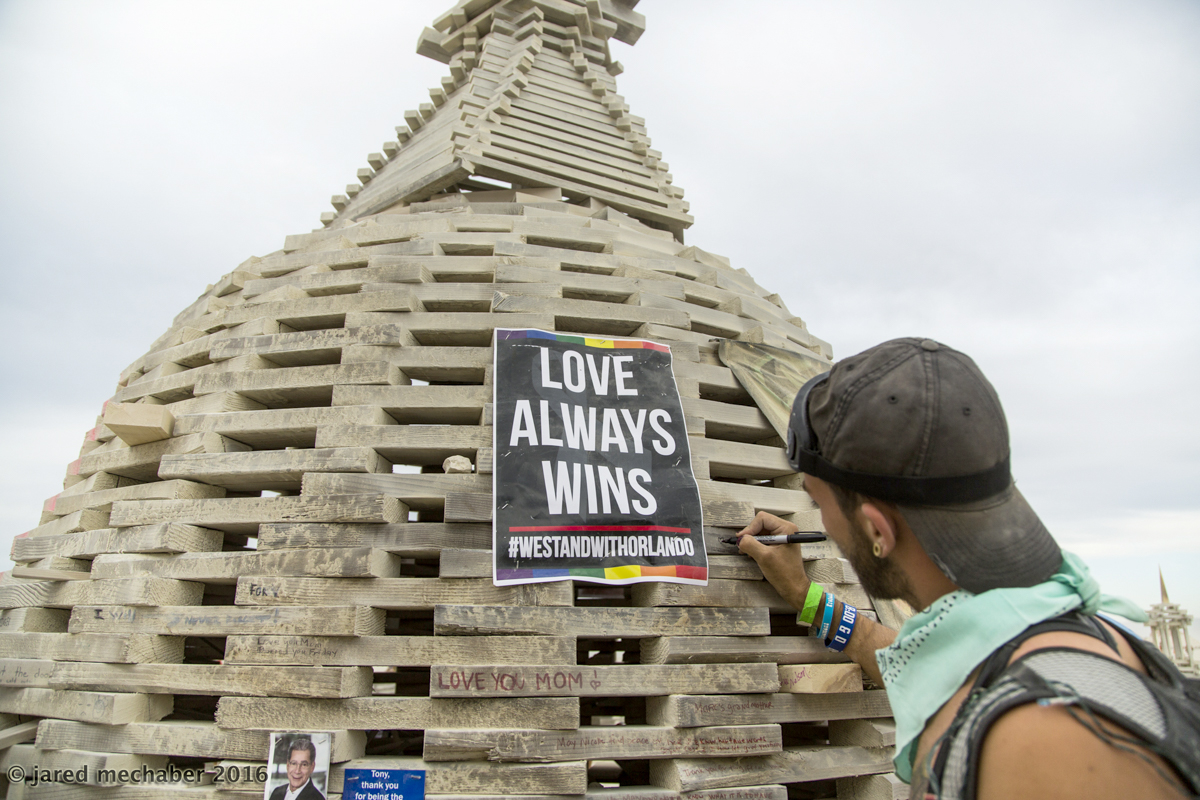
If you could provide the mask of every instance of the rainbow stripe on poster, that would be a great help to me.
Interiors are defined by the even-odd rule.
[[[671,352],[668,346],[644,340],[626,339],[608,339],[588,337],[576,334],[554,333],[537,330],[498,330],[496,332],[498,338],[502,340],[537,339],[564,342],[591,347],[607,349],[646,349],[664,352]]]
[[[610,583],[640,582],[647,579],[678,579],[682,581],[707,581],[708,567],[685,565],[673,565],[655,566],[629,564],[602,568],[546,568],[500,569],[496,570],[496,578],[503,581],[517,580],[582,579],[595,579]],[[509,534],[536,533],[573,533],[588,532],[608,534],[659,533],[690,534],[691,528],[652,525],[568,525],[564,526],[512,526],[508,528]]]
[[[656,567],[637,565],[628,565],[608,568],[522,569],[498,569],[495,576],[500,580],[539,579],[602,579],[607,583],[639,582],[648,578],[673,578],[691,581],[707,581],[708,568],[679,565]]]

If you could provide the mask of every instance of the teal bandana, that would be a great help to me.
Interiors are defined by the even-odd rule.
[[[1099,586],[1081,559],[1065,551],[1062,566],[1048,581],[1032,587],[994,589],[977,595],[961,590],[949,593],[905,622],[893,644],[875,652],[896,722],[896,754],[893,761],[898,776],[907,783],[911,780],[917,742],[928,719],[952,696],[987,656],[1027,627],[1077,608],[1090,616],[1101,610],[1143,623],[1147,615],[1130,601],[1100,594]]]

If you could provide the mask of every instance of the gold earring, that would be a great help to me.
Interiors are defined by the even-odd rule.
[[[877,540],[873,545],[873,554],[876,558],[880,558],[883,556],[883,552],[881,544]]]

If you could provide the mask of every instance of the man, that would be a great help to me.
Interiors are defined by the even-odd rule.
[[[820,511],[826,532],[845,554],[873,598],[901,598],[920,611],[897,633],[845,606],[806,578],[799,545],[766,547],[749,534],[791,533],[796,526],[762,512],[739,535],[739,549],[757,561],[767,579],[833,649],[842,650],[887,691],[897,723],[897,774],[913,783],[913,797],[976,796],[984,800],[1021,797],[1087,798],[1186,797],[1178,762],[1157,756],[1169,746],[1121,739],[1128,731],[1096,715],[1057,680],[1037,701],[995,710],[986,727],[970,712],[953,725],[984,664],[988,685],[1008,676],[1011,663],[1050,647],[1084,651],[1088,675],[1096,667],[1118,670],[1117,678],[1164,668],[1107,622],[1093,623],[1098,608],[1144,619],[1142,612],[1124,601],[1103,597],[1080,560],[1062,551],[1011,482],[1007,425],[996,392],[969,357],[933,341],[909,338],[890,341],[837,363],[831,371],[808,382],[796,397],[788,434],[788,457]],[[1037,633],[1008,653],[1001,648],[1033,623],[1060,619],[1063,630]],[[966,710],[979,709],[983,682]],[[1121,695],[1147,693],[1136,685]],[[949,773],[965,787],[959,796]],[[979,730],[982,739],[957,738]]]
[[[270,800],[325,800],[324,795],[312,784],[311,777],[316,763],[316,748],[310,738],[299,738],[292,741],[289,750],[287,765],[288,784],[279,786],[272,792]]]

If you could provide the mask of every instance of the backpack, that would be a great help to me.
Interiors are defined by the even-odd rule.
[[[1116,651],[1117,644],[1109,629],[1091,617],[1072,612],[1032,626],[994,652],[983,664],[976,683],[942,740],[930,772],[929,790],[942,800],[975,800],[982,742],[991,726],[1003,713],[1027,703],[1072,705],[1086,716],[1100,717],[1123,728],[1148,750],[1163,758],[1194,795],[1200,796],[1200,680],[1183,676],[1169,659],[1150,644],[1113,623],[1144,664],[1149,675],[1145,676],[1121,662],[1090,652],[1062,646],[1036,650],[1008,663],[1015,649],[1030,637],[1057,630],[1081,633],[1100,639]],[[1108,737],[1092,720],[1093,733]]]

